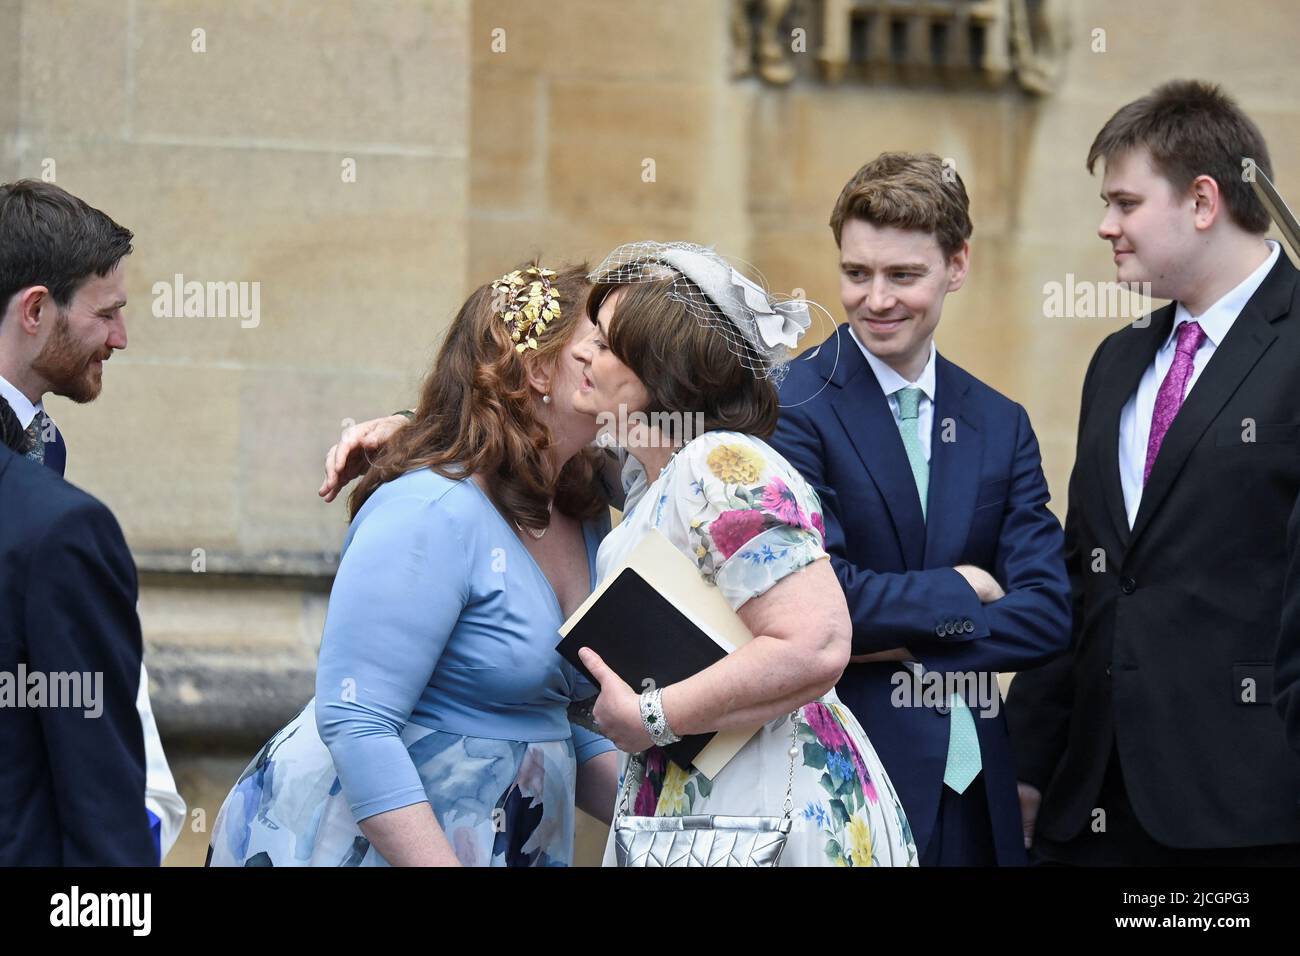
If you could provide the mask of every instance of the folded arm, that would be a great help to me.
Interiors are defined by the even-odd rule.
[[[973,632],[931,639],[916,655],[928,669],[952,671],[1021,671],[1043,665],[1064,652],[1069,644],[1071,623],[1070,582],[1066,567],[1062,526],[1047,507],[1050,496],[1042,469],[1038,445],[1026,414],[1021,408],[1017,444],[1006,507],[1002,518],[993,573],[1006,595],[979,608],[969,619],[976,625]]]

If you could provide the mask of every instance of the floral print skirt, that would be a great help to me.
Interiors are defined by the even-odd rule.
[[[575,818],[576,761],[572,740],[525,742],[465,736],[408,724],[401,734],[436,815],[461,864],[469,866],[569,866],[572,861]],[[209,866],[388,866],[357,827],[328,750],[316,731],[314,700],[263,747],[238,780],[222,806],[214,826],[208,857]]]
[[[793,784],[794,813],[791,832],[780,860],[780,866],[917,866],[917,851],[901,803],[862,727],[832,692],[803,707],[797,732]],[[791,719],[788,715],[768,722],[711,781],[694,769],[687,771],[668,760],[657,746],[647,752],[645,780],[629,796],[629,814],[649,816],[716,814],[744,816],[780,816],[783,807],[790,770]],[[616,865],[612,830],[603,865]]]

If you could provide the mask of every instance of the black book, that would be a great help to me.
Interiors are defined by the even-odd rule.
[[[693,560],[675,547],[659,530],[651,529],[636,543],[623,562],[616,567],[559,629],[563,639],[556,649],[588,678],[592,677],[576,656],[584,645],[596,652],[638,694],[653,687],[665,687],[694,675],[750,641],[753,635],[713,582],[704,578]],[[759,726],[694,735],[664,749],[667,756],[683,769],[693,769],[712,779],[758,730]],[[594,699],[569,705],[571,721],[599,733],[589,720]]]
[[[599,598],[572,627],[556,649],[594,684],[595,680],[578,658],[578,650],[586,646],[598,653],[605,663],[637,692],[673,684],[691,676],[725,657],[727,652],[631,567],[623,569],[605,588]],[[688,736],[664,748],[665,755],[686,770],[716,734],[708,733]]]

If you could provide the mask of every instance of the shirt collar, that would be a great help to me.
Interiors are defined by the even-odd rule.
[[[10,405],[21,426],[25,429],[30,425],[38,410],[43,411],[43,402],[39,401],[34,404],[18,389],[0,375],[0,393]]]
[[[907,387],[918,387],[931,402],[935,401],[935,359],[937,351],[932,339],[929,358],[921,374],[915,382],[910,382],[883,361],[871,353],[858,338],[851,325],[850,332],[854,341],[859,347],[875,375],[882,390],[887,397]]]
[[[1262,264],[1244,280],[1214,303],[1200,317],[1192,317],[1181,301],[1177,304],[1174,323],[1168,338],[1162,347],[1161,352],[1170,348],[1180,326],[1189,321],[1196,320],[1216,349],[1239,314],[1270,272],[1280,254],[1280,245],[1272,240],[1266,240],[1271,248],[1270,254]]]

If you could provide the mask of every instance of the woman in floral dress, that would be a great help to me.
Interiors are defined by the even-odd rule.
[[[849,655],[850,631],[845,599],[826,559],[820,502],[798,472],[761,439],[775,428],[778,407],[773,380],[806,324],[795,307],[785,312],[711,251],[682,244],[640,243],[618,249],[597,272],[588,311],[597,328],[573,352],[584,369],[573,407],[619,423],[629,456],[623,476],[626,496],[623,520],[600,545],[597,571],[602,580],[621,564],[650,528],[663,533],[718,588],[754,634],[754,641],[689,679],[659,690],[658,706],[671,736],[763,726],[712,779],[666,759],[642,717],[644,700],[587,648],[580,655],[602,687],[594,712],[602,731],[626,753],[644,753],[645,773],[628,779],[631,815],[691,815],[780,816],[790,786],[795,817],[780,865],[915,866],[916,851],[901,804],[866,734],[832,689]],[[706,433],[687,442],[679,425],[702,412]],[[612,834],[605,863],[614,863]]]

